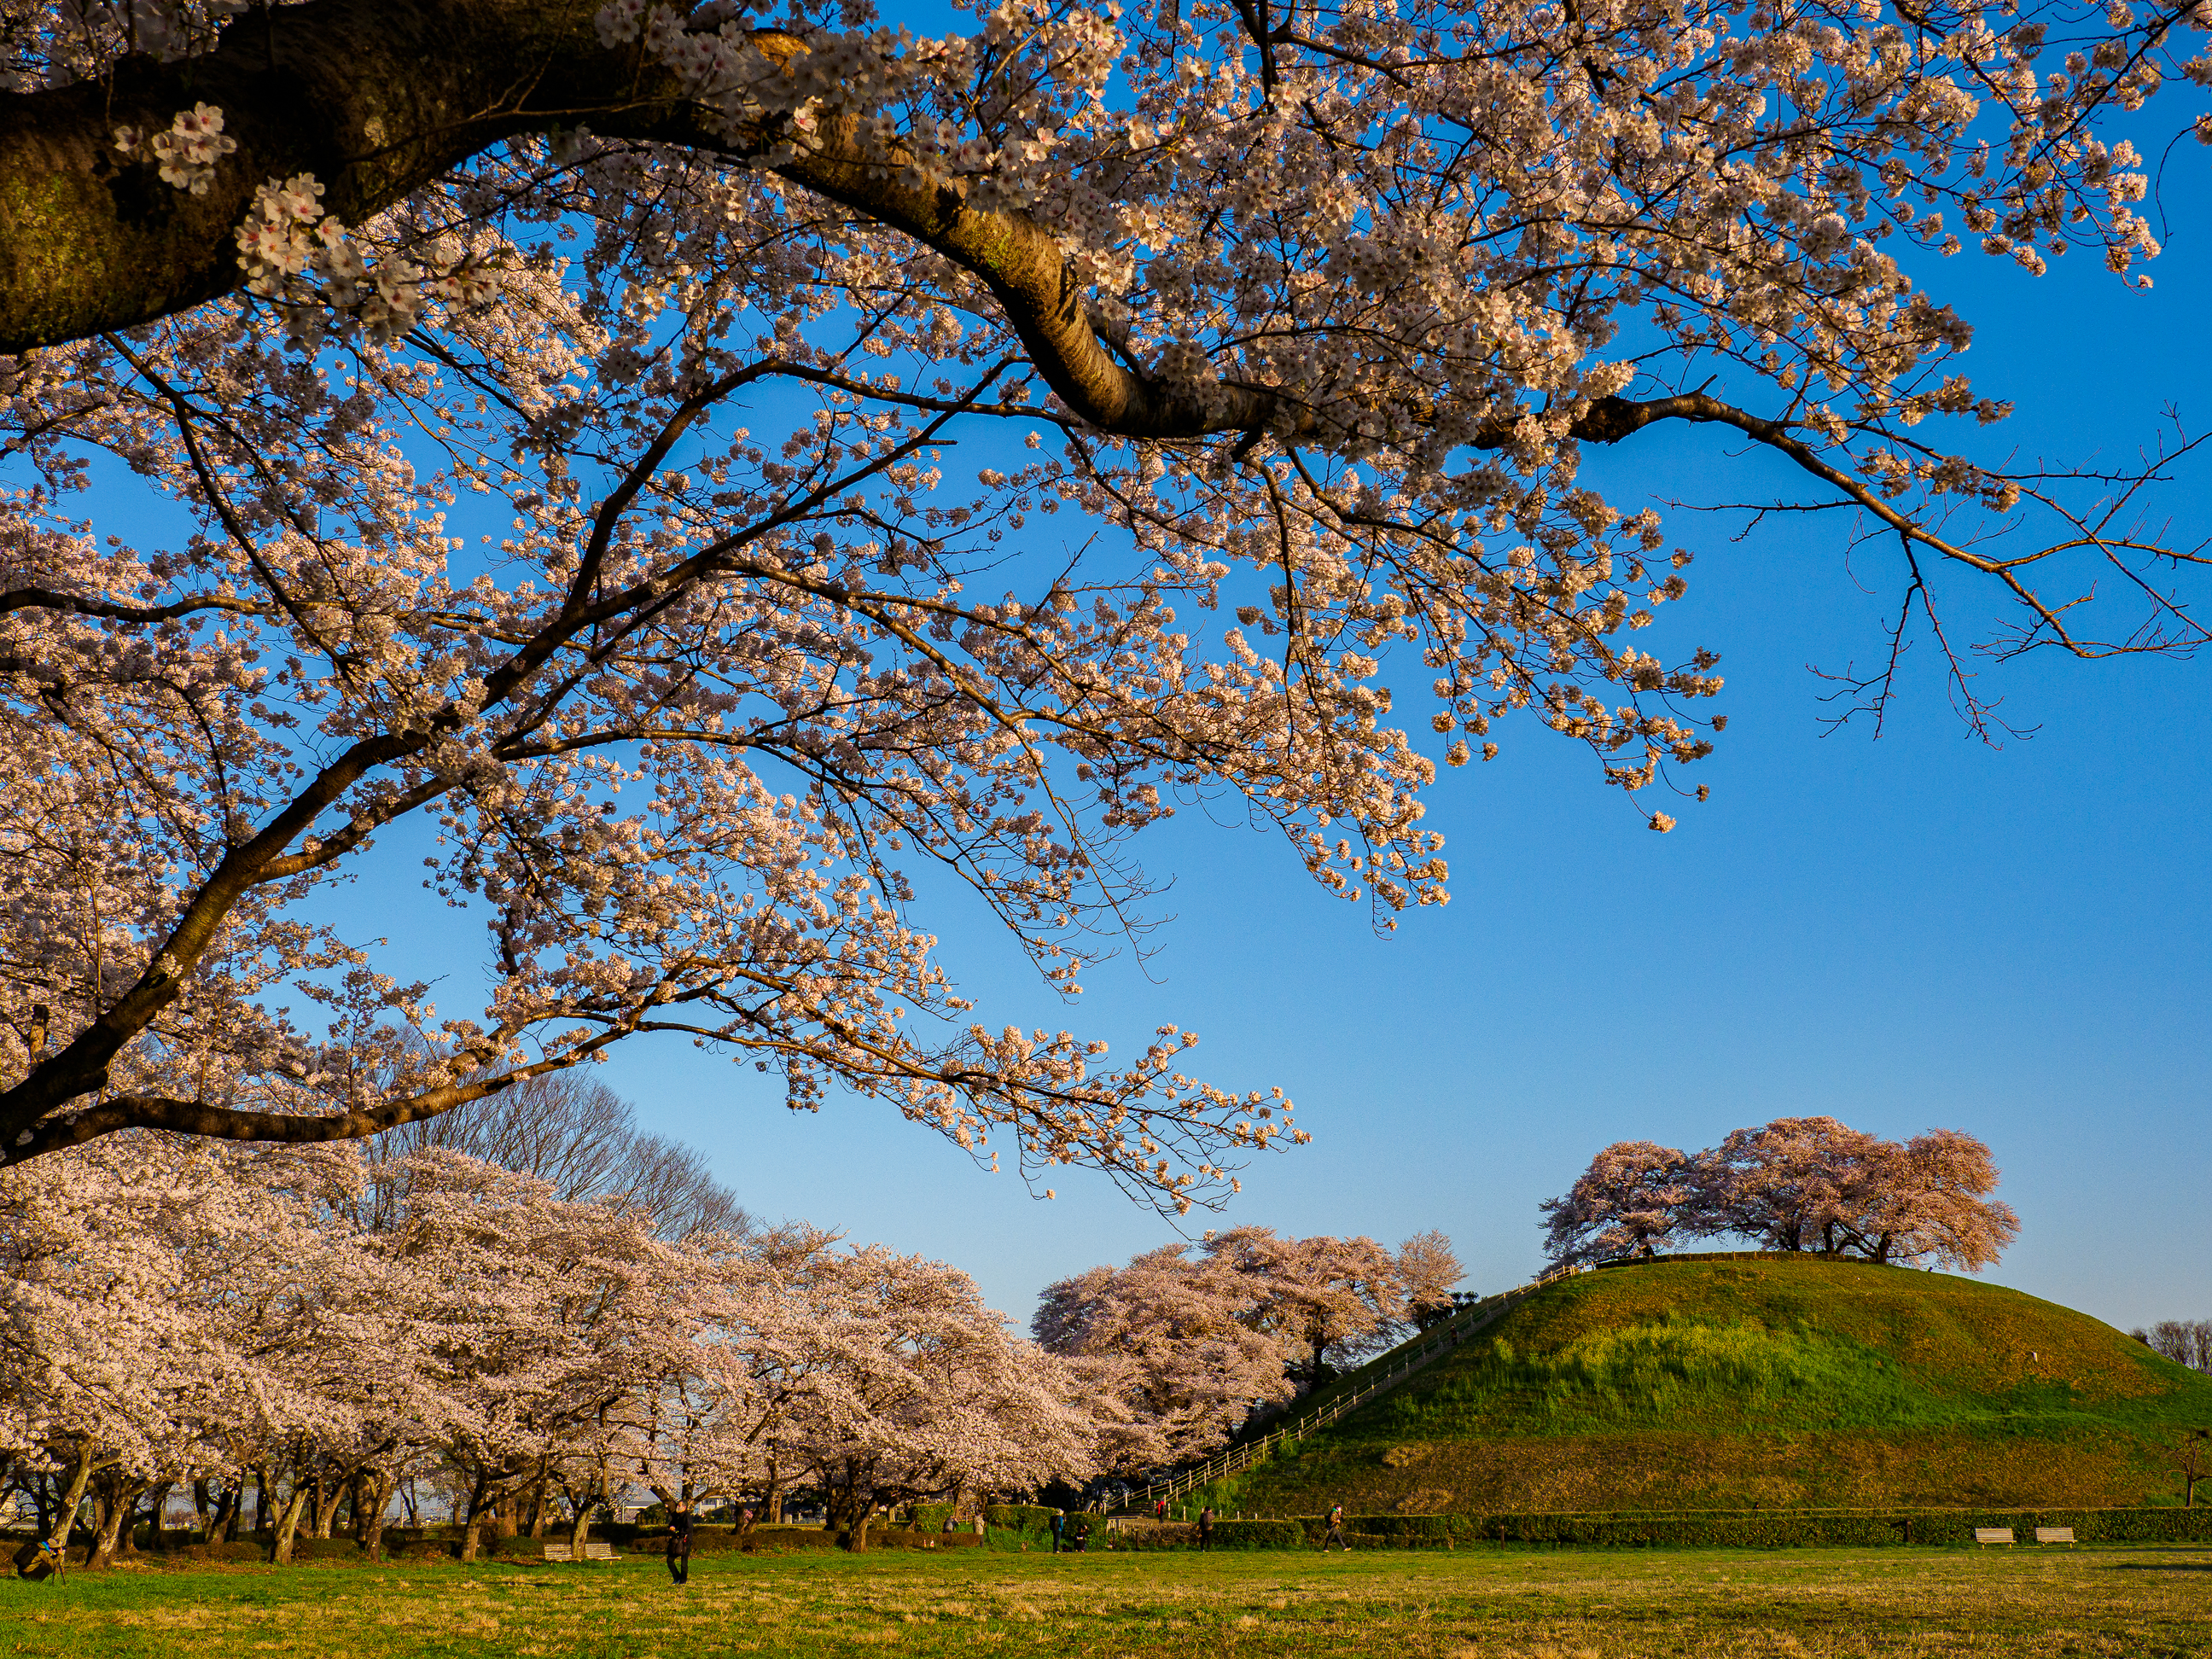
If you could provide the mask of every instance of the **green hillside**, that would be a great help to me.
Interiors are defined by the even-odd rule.
[[[1355,1513],[1770,1507],[2089,1506],[2179,1503],[2178,1447],[2183,1429],[2212,1425],[2212,1379],[2170,1363],[2096,1319],[2020,1292],[1948,1274],[1803,1257],[1650,1261],[1580,1275],[1540,1291],[1453,1355],[1236,1482],[1235,1505],[1270,1514],[1315,1513],[1340,1501]]]

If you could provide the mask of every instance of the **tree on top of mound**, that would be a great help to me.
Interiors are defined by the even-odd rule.
[[[1547,1255],[1554,1264],[1653,1255],[1684,1231],[1684,1213],[1694,1189],[1693,1160],[1680,1151],[1644,1140],[1616,1143],[1601,1152],[1565,1195],[1545,1201],[1540,1207],[1547,1219]]]
[[[1741,1237],[1778,1252],[1810,1251],[1887,1262],[1934,1261],[1975,1271],[1994,1261],[2020,1231],[2011,1207],[1990,1198],[1999,1179],[1987,1146],[1961,1131],[1935,1129],[1902,1143],[1881,1139],[1825,1116],[1784,1119],[1735,1131],[1719,1146],[1691,1157],[1646,1142],[1620,1142],[1601,1152],[1567,1195],[1544,1203],[1549,1259],[1561,1264],[1651,1254],[1675,1238]]]

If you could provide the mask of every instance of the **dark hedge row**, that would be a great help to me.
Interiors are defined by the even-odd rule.
[[[1781,1548],[1827,1546],[1969,1545],[1977,1528],[2009,1528],[2030,1548],[2036,1527],[2073,1528],[2078,1542],[2212,1542],[2212,1509],[2139,1509],[1833,1511],[1686,1511],[1666,1513],[1498,1513],[1347,1516],[1345,1529],[1350,1547],[1358,1549],[1437,1547],[1486,1543],[1592,1547],[1697,1547]],[[1318,1548],[1327,1528],[1319,1517],[1218,1522],[1213,1547],[1226,1550]],[[1140,1528],[1115,1536],[1116,1548],[1182,1549],[1195,1547],[1195,1528],[1177,1526],[1158,1529]],[[998,1505],[987,1516],[992,1525],[1039,1535],[1050,1510]]]
[[[2008,1528],[2032,1547],[2035,1528],[2072,1528],[2079,1542],[2212,1542],[2212,1509],[2131,1508],[2128,1509],[1838,1511],[1689,1511],[1669,1513],[1514,1513],[1349,1516],[1345,1528],[1355,1547],[1416,1547],[1487,1543],[1589,1547],[1701,1547],[1775,1548],[1826,1546],[1968,1545],[1977,1528]],[[1323,1534],[1323,1522],[1310,1518],[1301,1522],[1224,1522],[1219,1542],[1226,1547],[1276,1547],[1318,1545]]]

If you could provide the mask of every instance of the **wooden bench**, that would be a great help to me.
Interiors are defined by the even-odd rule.
[[[2063,1544],[2072,1547],[2076,1542],[2074,1529],[2069,1527],[2039,1527],[2035,1528],[2035,1540],[2039,1545],[2050,1544]]]
[[[1974,1530],[1974,1539],[1978,1546],[1997,1545],[2013,1545],[2015,1541],[2014,1529],[2008,1528],[1978,1528]]]
[[[588,1561],[611,1561],[618,1559],[611,1542],[587,1540],[584,1546],[585,1559]],[[568,1543],[548,1541],[544,1546],[544,1559],[550,1562],[574,1562],[572,1547]]]

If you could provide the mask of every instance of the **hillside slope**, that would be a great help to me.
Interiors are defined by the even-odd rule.
[[[1679,1508],[2094,1505],[2179,1502],[2175,1449],[2184,1428],[2212,1425],[2212,1379],[2175,1365],[2091,1317],[2020,1292],[1951,1275],[1802,1257],[1652,1261],[1587,1273],[1545,1287],[1454,1355],[1237,1481],[1236,1505],[1269,1513],[1313,1513],[1340,1501],[1357,1513]]]

